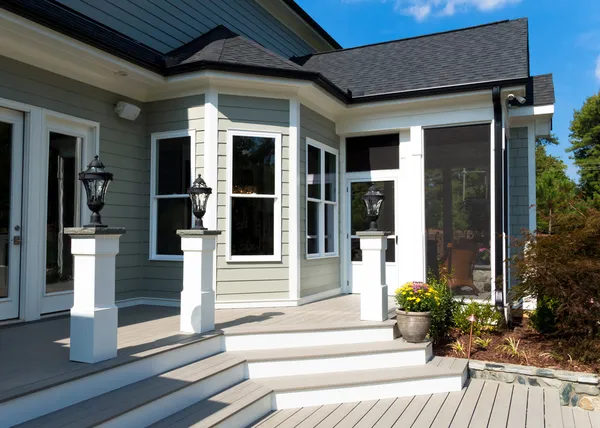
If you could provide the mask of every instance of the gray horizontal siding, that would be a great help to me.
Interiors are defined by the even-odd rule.
[[[528,179],[529,175],[528,142],[528,130],[526,126],[521,128],[512,128],[510,132],[511,137],[509,141],[509,231],[510,240],[523,238],[522,230],[528,230],[529,226],[529,215],[530,211],[529,200],[529,185]],[[512,275],[509,282],[511,286],[515,284],[516,280]],[[509,250],[514,253],[516,249],[512,248]]]
[[[196,129],[195,147],[196,155],[196,173],[203,174],[204,113],[204,95],[196,95],[187,97],[147,103],[145,107],[147,114],[147,143],[149,148],[150,144],[151,133],[170,131]],[[162,297],[179,299],[183,284],[183,267],[182,262],[168,261],[155,261],[149,260],[149,233],[148,230],[143,238],[145,243],[145,259],[142,292],[147,297]]]
[[[335,131],[335,123],[329,120],[310,109],[302,105],[300,115],[300,162],[299,166],[300,186],[299,196],[300,200],[300,251],[301,263],[300,267],[301,283],[301,297],[307,296],[335,289],[341,287],[340,276],[340,258],[306,259],[306,252],[306,137],[311,138],[323,144],[331,147],[339,151],[339,138]],[[339,173],[339,155],[338,157],[338,175]],[[338,202],[339,200],[339,188],[338,190]],[[339,239],[340,245],[343,240]]]
[[[102,212],[103,221],[110,225],[127,227],[127,233],[120,239],[120,252],[116,260],[116,285],[117,299],[139,296],[142,280],[142,268],[147,250],[144,246],[147,241],[148,197],[148,168],[149,148],[146,137],[145,125],[146,121],[144,109],[138,119],[134,122],[119,119],[113,111],[115,103],[125,97],[80,83],[4,57],[0,57],[0,97],[29,104],[100,123],[100,157],[110,172],[114,173],[115,179],[111,185],[106,198],[106,206]],[[42,237],[28,236],[25,229],[24,238],[32,245],[46,246]]]
[[[283,100],[225,95],[219,95],[218,154],[218,183],[217,190],[218,228],[226,231],[227,176],[226,172],[227,160],[227,131],[230,129],[282,133],[282,262],[250,263],[226,262],[227,234],[223,233],[218,239],[217,252],[217,300],[222,301],[256,300],[288,298],[289,294],[289,150],[289,100]]]
[[[314,51],[309,45],[270,14],[253,0],[104,0],[100,1],[88,0],[57,0],[61,3],[158,51],[165,53],[195,39],[218,25],[224,25],[230,29],[259,43],[265,47],[287,58],[309,54]]]

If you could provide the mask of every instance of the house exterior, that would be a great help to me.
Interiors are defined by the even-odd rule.
[[[97,153],[113,176],[102,215],[105,224],[127,228],[117,257],[116,299],[122,307],[143,304],[178,306],[182,284],[182,255],[176,230],[191,227],[192,217],[187,189],[199,173],[213,189],[204,223],[210,229],[219,229],[215,283],[218,308],[295,306],[344,293],[360,293],[364,271],[356,232],[367,227],[362,196],[372,183],[386,195],[378,225],[389,232],[386,271],[390,293],[400,284],[446,270],[455,273],[450,285],[458,295],[505,305],[510,275],[504,259],[511,254],[510,240],[524,229],[535,230],[535,138],[550,134],[554,105],[552,75],[530,75],[527,19],[519,19],[345,50],[292,0],[241,0],[169,2],[54,0],[14,0],[0,3],[0,320],[35,320],[46,314],[68,310],[74,304],[70,242],[62,236],[63,227],[85,224],[89,214],[77,175]],[[120,101],[139,107],[142,111],[134,121],[119,117],[113,108]]]

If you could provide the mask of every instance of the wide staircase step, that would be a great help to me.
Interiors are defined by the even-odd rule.
[[[193,426],[198,428],[223,427],[242,427],[259,419],[270,412],[272,408],[271,389],[249,380],[191,406],[152,425],[151,428],[185,428]]]
[[[20,427],[92,427],[102,424],[118,426],[145,426],[186,407],[242,381],[245,375],[244,360],[232,354],[222,353],[156,376],[140,381],[21,424]]]

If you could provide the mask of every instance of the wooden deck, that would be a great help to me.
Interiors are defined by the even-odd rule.
[[[467,387],[459,392],[446,393],[389,399],[282,410],[274,412],[252,426],[256,428],[352,428],[487,428],[600,428],[600,413],[561,407],[557,391],[549,392],[539,387],[528,387],[475,379],[470,381]]]
[[[118,350],[117,358],[95,364],[69,362],[69,316],[54,318],[32,323],[7,325],[0,328],[0,402],[44,388],[72,380],[145,357],[210,337],[215,334],[188,335],[179,333],[179,308],[151,306],[136,306],[119,310]],[[227,333],[243,334],[257,332],[312,330],[331,328],[347,328],[383,324],[360,321],[360,296],[346,295],[298,307],[216,310],[216,328]]]

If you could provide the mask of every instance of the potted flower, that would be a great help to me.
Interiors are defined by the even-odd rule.
[[[438,306],[440,300],[437,291],[426,283],[420,282],[408,282],[396,290],[395,295],[396,301],[399,309],[396,310],[398,328],[402,336],[407,342],[416,343],[424,341],[429,331],[431,324],[431,311]]]

